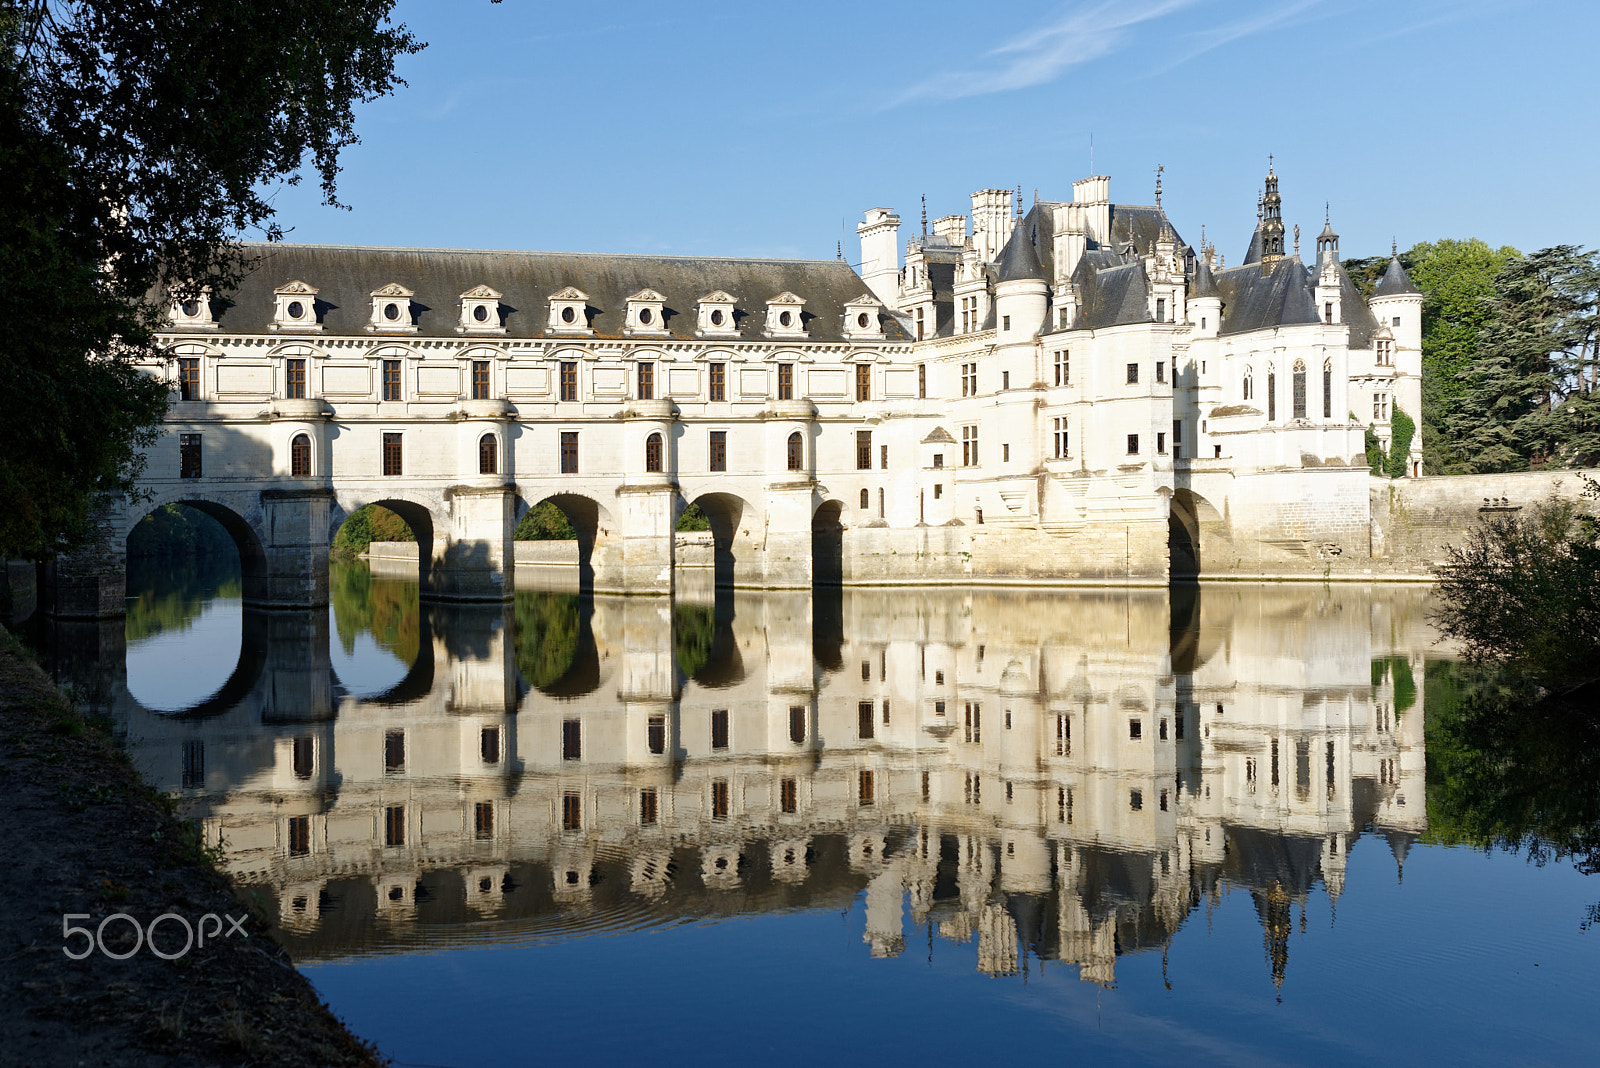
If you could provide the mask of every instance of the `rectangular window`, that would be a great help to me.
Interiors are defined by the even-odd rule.
[[[1002,443],[1002,462],[1009,462],[1009,443]]]
[[[1010,315],[1002,316],[1002,331],[1008,332],[1010,329]]]
[[[654,363],[647,361],[641,361],[636,364],[636,377],[637,399],[642,400],[654,400]]]
[[[1275,421],[1276,417],[1276,399],[1275,372],[1269,372],[1267,376],[1267,404],[1268,410],[1267,415],[1268,421]]]
[[[1009,371],[1002,371],[1002,391],[1009,390],[1010,386],[1009,381]]]
[[[559,400],[564,401],[578,401],[578,363],[574,361],[561,361],[559,368]]]
[[[1136,363],[1128,363],[1126,366],[1126,380],[1127,384],[1137,384],[1139,381],[1139,365]]]
[[[1332,403],[1332,368],[1325,368],[1323,372],[1323,419],[1331,419]]]
[[[981,705],[969,702],[964,707],[964,726],[966,743],[981,744]]]
[[[885,444],[880,446],[880,467],[886,471],[889,467],[889,447]]]
[[[561,431],[560,436],[559,457],[561,473],[567,474],[579,473],[578,431]]]
[[[872,466],[872,431],[856,431],[857,455],[857,470],[870,470]]]
[[[406,755],[405,734],[403,730],[388,730],[385,735],[384,754],[385,774],[399,774],[405,771]]]
[[[1155,365],[1155,381],[1158,383],[1165,383],[1166,379],[1165,374],[1165,361],[1157,361]]]
[[[565,719],[562,725],[562,759],[568,761],[580,760],[582,752],[581,735],[581,721],[577,719]]]
[[[187,357],[178,359],[179,373],[178,378],[180,399],[187,401],[199,400],[201,392],[200,387],[200,360],[196,357]]]
[[[1129,796],[1129,806],[1131,811],[1142,811],[1142,790],[1131,790]]]
[[[919,399],[925,399],[927,395],[927,376],[925,363],[917,365],[918,379],[918,395]]]
[[[315,740],[310,736],[300,736],[293,739],[292,748],[292,767],[295,778],[301,780],[309,780],[314,772],[315,762]]]
[[[871,399],[871,367],[867,364],[857,364],[855,370],[856,401],[867,401]]]
[[[202,477],[202,462],[201,435],[197,433],[181,433],[179,437],[180,455],[180,477],[187,479],[198,479]]]
[[[802,706],[792,706],[789,710],[789,736],[792,743],[798,745],[805,743],[807,731],[806,717],[806,709]]]
[[[472,382],[471,391],[472,399],[483,400],[490,398],[490,363],[486,359],[472,362]]]
[[[306,395],[306,359],[287,359],[285,370],[285,397],[291,399],[304,399]]]
[[[1058,328],[1063,330],[1068,329],[1070,322],[1070,313],[1068,307],[1064,306],[1058,309]]]
[[[872,806],[875,802],[875,776],[872,770],[863,769],[859,772],[858,781],[858,804],[863,807]]]
[[[725,750],[729,748],[729,711],[725,709],[712,710],[711,717],[711,749],[716,750]]]
[[[1065,824],[1072,824],[1073,796],[1072,791],[1064,787],[1058,787],[1058,822]]]
[[[398,401],[402,399],[401,378],[402,360],[383,360],[382,365],[382,401]]]
[[[1181,458],[1182,451],[1183,437],[1182,429],[1183,425],[1182,420],[1174,420],[1172,431],[1172,450],[1174,459]]]
[[[654,788],[640,790],[639,801],[639,810],[640,824],[647,826],[656,824],[658,820],[658,791]]]
[[[721,362],[714,362],[709,365],[709,401],[726,401],[726,364]],[[780,368],[780,392],[781,390],[781,366]]]
[[[978,466],[979,460],[977,425],[962,426],[962,438],[963,466]]]
[[[1388,415],[1388,402],[1387,395],[1382,393],[1375,393],[1373,399],[1373,418],[1377,421],[1383,421],[1387,419]]]
[[[717,820],[724,820],[728,818],[730,809],[730,795],[729,784],[726,779],[716,779],[711,783],[712,819]]]
[[[792,400],[794,395],[794,365],[790,363],[779,363],[777,370],[777,396],[779,400]]]
[[[960,364],[961,372],[961,393],[962,397],[971,396],[976,396],[978,392],[977,381],[977,362]]]
[[[873,703],[868,701],[858,703],[858,737],[863,740],[869,740],[874,738],[874,728],[875,724]]]
[[[1055,735],[1055,756],[1071,756],[1071,747],[1070,720],[1066,714],[1060,714],[1056,716]]]
[[[1181,741],[1185,739],[1185,717],[1181,712],[1174,717],[1174,727],[1176,740]]]
[[[1136,455],[1139,451],[1139,434],[1129,434],[1127,437],[1127,451],[1129,455]]]
[[[390,847],[398,847],[405,845],[405,806],[386,806],[385,811],[385,844]]]
[[[1166,300],[1159,298],[1156,301],[1155,322],[1163,324],[1166,320]]]
[[[476,802],[474,813],[474,824],[475,838],[479,840],[488,840],[494,838],[494,807],[492,802]]]
[[[727,431],[716,430],[709,432],[708,453],[708,469],[713,472],[725,472],[727,468]]]
[[[1129,719],[1129,739],[1135,741],[1142,740],[1142,721],[1138,719]]]
[[[924,307],[919,307],[915,309],[915,334],[916,340],[923,340],[925,337],[925,330]]]
[[[308,816],[298,816],[288,819],[288,851],[290,856],[307,856],[310,852],[310,824]]]
[[[665,717],[660,715],[648,717],[647,726],[647,745],[649,753],[660,756],[665,750]]]
[[[384,476],[398,476],[403,474],[403,451],[402,434],[398,432],[383,432],[382,437],[382,472]]]
[[[1163,432],[1157,432],[1156,437],[1156,452],[1159,454],[1166,454],[1166,434]]]
[[[1054,359],[1054,386],[1070,386],[1070,371],[1069,350],[1063,350],[1056,353]]]
[[[500,763],[501,733],[499,727],[483,727],[480,734],[480,757],[483,764],[494,765]]]
[[[1334,306],[1332,302],[1325,302],[1324,315],[1326,324],[1333,324],[1334,320]]]
[[[578,831],[582,829],[582,812],[581,795],[575,792],[567,792],[563,794],[562,805],[562,826],[564,831]]]
[[[938,500],[942,498],[942,484],[934,484],[934,499]]]
[[[204,742],[199,740],[183,741],[182,750],[182,786],[186,789],[201,788],[205,782],[205,755]]]
[[[783,778],[780,783],[780,808],[783,813],[792,814],[797,811],[797,780],[793,778]]]
[[[1058,458],[1066,458],[1069,454],[1069,440],[1068,419],[1064,417],[1057,417],[1053,419],[1052,441],[1053,457]]]

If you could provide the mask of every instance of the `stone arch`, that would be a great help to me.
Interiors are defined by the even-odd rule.
[[[192,508],[213,519],[228,533],[239,554],[242,598],[245,606],[263,606],[271,603],[268,563],[259,502],[252,493],[247,502],[238,495],[180,492],[158,496],[130,508],[124,540],[145,516],[168,504],[179,504]]]
[[[741,584],[741,580],[759,576],[741,576],[739,571],[740,561],[744,561],[746,567],[755,565],[758,569],[762,528],[760,513],[741,497],[720,490],[699,495],[690,502],[680,499],[673,522],[692,503],[698,506],[709,522],[713,538],[713,561],[715,586],[728,587]]]
[[[1208,553],[1214,556],[1221,547],[1219,543],[1227,540],[1226,523],[1223,517],[1209,501],[1187,488],[1178,488],[1172,495],[1169,510],[1169,575],[1173,582],[1193,581],[1201,577]]]
[[[435,545],[435,532],[444,528],[444,517],[435,507],[427,503],[402,497],[377,494],[358,497],[353,494],[337,493],[334,505],[330,510],[328,537],[330,546],[339,530],[351,515],[368,505],[376,504],[397,514],[409,526],[418,546],[417,576],[422,591],[428,591]]]
[[[620,538],[611,513],[599,500],[585,494],[562,491],[534,497],[524,489],[515,500],[514,523],[518,523],[537,504],[549,501],[561,510],[574,530],[576,539],[579,594],[587,596],[598,590],[621,589],[622,578]]]
[[[832,586],[841,585],[843,581],[843,502],[836,499],[828,499],[821,502],[812,515],[813,584],[817,586]]]

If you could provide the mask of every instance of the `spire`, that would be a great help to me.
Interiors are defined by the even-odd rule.
[[[1160,165],[1156,168],[1155,191],[1155,206],[1159,209],[1162,205],[1162,176],[1164,172],[1164,165]]]
[[[1265,191],[1262,202],[1261,243],[1261,261],[1265,264],[1271,264],[1282,258],[1284,251],[1284,229],[1281,212],[1281,199],[1278,189],[1278,179],[1272,169],[1269,154],[1269,172],[1265,181]]]
[[[997,282],[1002,283],[1015,280],[1045,280],[1044,272],[1032,240],[1022,226],[1018,225],[1013,228],[1009,239],[999,258]]]
[[[1325,225],[1323,230],[1318,236],[1316,244],[1318,263],[1322,263],[1330,259],[1335,261],[1339,259],[1339,236],[1331,226],[1331,209],[1325,201]]]
[[[1019,183],[1016,188],[1015,215],[1019,221],[1023,215],[1023,209],[1022,188]]]
[[[922,235],[925,239],[927,235],[927,221],[926,196],[924,193],[921,198],[921,213]]]

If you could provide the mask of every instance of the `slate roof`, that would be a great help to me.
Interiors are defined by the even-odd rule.
[[[1096,255],[1096,266],[1106,267],[1124,263],[1121,250],[1131,242],[1141,255],[1149,253],[1158,239],[1163,223],[1171,228],[1175,245],[1181,249],[1187,246],[1160,207],[1137,205],[1121,205],[1113,203],[1110,207],[1110,241],[1103,245],[1091,239],[1087,244],[1086,256]],[[1047,279],[1056,277],[1054,263],[1055,209],[1060,202],[1038,202],[1030,209],[1023,221],[1030,234],[1036,234],[1035,245]]]
[[[1283,326],[1315,323],[1320,321],[1306,269],[1296,257],[1288,256],[1267,267],[1254,263],[1221,271],[1215,278],[1217,289],[1223,300],[1223,312],[1219,333],[1226,335]]]
[[[283,244],[254,244],[246,248],[260,259],[235,292],[218,302],[220,331],[265,334],[274,314],[274,289],[296,279],[317,287],[317,306],[324,335],[362,336],[371,319],[372,291],[393,282],[412,290],[417,332],[399,337],[457,338],[461,294],[483,284],[499,291],[506,336],[514,338],[571,337],[547,332],[547,299],[567,285],[587,293],[593,338],[621,338],[628,296],[649,288],[664,295],[667,339],[696,339],[697,299],[717,289],[736,296],[734,340],[761,340],[768,299],[788,291],[805,299],[802,317],[810,341],[843,342],[843,308],[866,290],[865,282],[845,263],[828,260],[790,260]],[[879,312],[886,340],[909,341],[910,336],[887,311]]]
[[[1033,228],[1025,220],[1014,227],[998,262],[998,281],[1033,280],[1043,281],[1046,277],[1032,236]]]
[[[1217,298],[1220,294],[1217,288],[1215,278],[1208,263],[1202,259],[1197,263],[1194,275],[1194,279],[1189,290],[1189,299]]]
[[[1099,329],[1113,326],[1151,321],[1148,278],[1140,261],[1098,269],[1086,256],[1073,276],[1080,298],[1076,329]]]
[[[1412,295],[1421,295],[1421,291],[1413,284],[1396,255],[1391,261],[1384,275],[1372,292],[1373,297],[1382,297]]]

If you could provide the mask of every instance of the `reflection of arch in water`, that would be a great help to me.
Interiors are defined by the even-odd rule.
[[[619,541],[611,514],[598,500],[582,494],[562,492],[540,498],[530,503],[520,495],[516,498],[515,522],[519,524],[527,513],[540,504],[550,502],[565,515],[575,534],[578,551],[579,595],[590,595],[595,591],[598,577],[600,588],[607,588],[618,569],[613,566],[620,554]]]
[[[758,559],[760,528],[760,516],[746,501],[736,495],[718,491],[703,494],[689,503],[679,499],[677,511],[679,515],[691,504],[696,505],[708,520],[713,537],[714,582],[718,587],[732,587],[739,582],[738,561],[744,559],[753,563]]]
[[[1210,502],[1187,488],[1178,488],[1172,495],[1169,511],[1169,550],[1171,579],[1178,582],[1192,581],[1200,577],[1207,555],[1215,555],[1220,546],[1216,543],[1226,538],[1225,521]]]
[[[216,521],[229,536],[238,552],[240,567],[242,601],[247,605],[263,605],[268,603],[269,586],[265,553],[262,539],[256,525],[224,495],[185,494],[169,499],[154,499],[140,503],[128,513],[128,534],[148,515],[169,504],[179,504],[193,509]],[[259,511],[252,510],[254,516],[259,523]]]
[[[1174,585],[1169,594],[1170,615],[1169,638],[1171,669],[1175,675],[1193,674],[1200,661],[1198,653],[1201,590],[1197,583],[1179,583]]]
[[[843,528],[842,521],[843,503],[837,500],[826,500],[812,514],[813,586],[840,586],[843,580]]]
[[[742,683],[747,675],[731,626],[734,616],[733,595],[724,588],[718,592],[713,605],[675,603],[673,609],[673,641],[675,658],[680,674],[706,688],[724,688]]]
[[[598,650],[593,631],[594,598],[589,596],[550,592],[519,591],[513,603],[514,647],[517,669],[524,684],[551,697],[570,698],[593,692],[600,687],[602,676]]]
[[[239,658],[234,670],[218,690],[200,702],[180,710],[171,711],[149,708],[141,702],[135,702],[148,711],[174,719],[197,720],[212,718],[234,710],[255,691],[267,666],[271,642],[270,627],[273,613],[247,608],[243,612]]]

